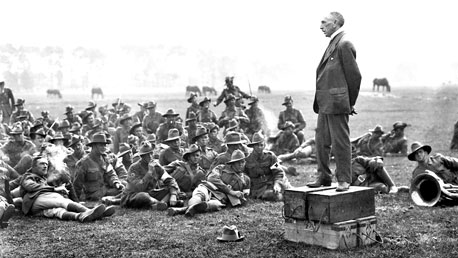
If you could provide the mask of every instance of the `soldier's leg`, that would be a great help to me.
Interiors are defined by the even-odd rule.
[[[283,162],[286,161],[292,160],[292,159],[296,158],[296,157],[295,153],[288,153],[284,154],[278,155],[278,159]]]
[[[299,142],[299,144],[302,144],[305,140],[305,136],[303,132],[302,131],[299,131],[295,132],[295,133],[298,138]]]
[[[32,156],[28,154],[27,154],[23,156],[14,167],[15,170],[21,175],[23,175],[26,171],[32,167]]]
[[[193,192],[192,196],[188,202],[188,208],[185,213],[185,216],[189,217],[193,217],[196,213],[202,213],[208,210],[208,203],[207,203],[210,199],[210,193],[208,189],[205,186],[199,185]]]
[[[151,194],[144,192],[139,192],[129,197],[129,199],[126,203],[126,207],[131,208],[146,208],[156,210],[163,210],[167,209],[167,204],[163,202],[161,202],[154,198],[149,195]]]
[[[15,212],[15,208],[13,204],[9,204],[6,200],[6,199],[1,196],[0,197],[0,228],[6,228],[8,225],[8,220],[13,216]]]
[[[388,188],[388,192],[396,193],[397,192],[397,188],[396,185],[390,176],[387,171],[384,167],[377,169],[376,172],[377,175]]]
[[[67,198],[65,198],[61,195],[55,192],[47,192],[39,195],[34,202],[32,208],[32,213],[34,214],[44,210],[56,208],[62,208],[66,209],[68,207],[69,203],[73,203],[74,202]]]
[[[374,188],[374,191],[377,192],[384,193],[388,193],[389,191],[389,187],[383,183],[379,182],[375,182],[370,184],[367,186]]]

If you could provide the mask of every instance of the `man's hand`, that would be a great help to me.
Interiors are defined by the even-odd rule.
[[[66,189],[65,184],[63,184],[59,186],[54,188],[54,191],[58,193],[68,195],[69,191]]]
[[[273,192],[276,194],[281,192],[281,186],[279,184],[275,183],[273,187]]]
[[[122,191],[122,189],[123,191],[125,187],[124,186],[122,183],[116,182],[115,184],[115,188]]]
[[[213,104],[214,107],[217,107],[218,105],[215,101]]]
[[[177,202],[177,196],[176,194],[172,194],[170,197],[170,198],[169,202],[171,206],[175,206]]]
[[[234,196],[240,199],[244,197],[244,196],[243,192],[239,191],[235,191],[231,190],[229,193],[229,194]]]
[[[351,110],[350,115],[355,115],[358,113],[354,110],[356,109],[352,106],[351,105]]]

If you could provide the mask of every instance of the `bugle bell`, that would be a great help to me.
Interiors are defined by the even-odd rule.
[[[425,172],[420,174],[413,179],[410,189],[410,196],[412,200],[416,205],[420,206],[431,207],[437,204],[442,198],[447,199],[453,199],[458,200],[458,193],[455,192],[458,191],[458,186],[451,185],[449,184],[445,184],[443,180],[433,172],[426,170]]]

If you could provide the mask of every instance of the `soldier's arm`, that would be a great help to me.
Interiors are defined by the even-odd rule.
[[[443,156],[442,154],[435,154],[434,153],[433,158],[439,158],[444,166],[448,169],[452,171],[458,171],[458,158],[451,157],[447,156]]]
[[[226,94],[226,89],[224,89],[221,93],[219,97],[217,99],[214,105],[215,107],[217,106],[223,101]]]
[[[117,175],[120,180],[127,180],[128,174],[126,169],[122,162],[121,158],[117,158],[115,155],[114,168]]]
[[[207,180],[215,185],[218,189],[218,190],[227,194],[229,194],[231,190],[222,180],[221,177],[222,170],[224,167],[224,165],[220,165],[211,170],[210,174],[207,176]]]
[[[252,96],[246,93],[241,90],[240,89],[238,86],[237,88],[239,92],[242,97],[247,99],[251,97]]]
[[[77,162],[76,165],[75,179],[73,185],[75,192],[77,197],[80,197],[84,187],[85,176],[86,172],[86,168],[81,162]]]
[[[54,187],[50,186],[45,183],[46,184],[41,184],[34,181],[31,175],[26,175],[21,183],[21,187],[27,192],[35,192],[40,190],[44,190],[52,192],[54,191]]]
[[[277,157],[274,153],[270,152],[269,153],[269,162],[270,168],[274,176],[274,184],[276,183],[281,184],[286,176],[285,173],[285,171],[278,166],[278,161]]]
[[[244,111],[241,108],[237,110],[237,117],[239,121],[240,122],[244,122],[249,123],[250,121],[250,120]]]
[[[103,176],[105,181],[108,185],[112,187],[116,187],[117,184],[122,184],[115,171],[112,165],[111,164],[107,166],[107,170],[105,172]]]
[[[282,112],[280,112],[278,120],[277,127],[279,130],[283,130],[283,128],[285,121],[283,121],[283,117]]]
[[[306,123],[305,119],[304,119],[301,111],[299,110],[297,110],[297,116],[296,114],[298,122],[296,123],[295,124],[295,131],[299,131],[304,129],[306,127]]]
[[[8,96],[11,103],[11,106],[14,111],[15,100],[14,96],[11,90],[8,90]]]

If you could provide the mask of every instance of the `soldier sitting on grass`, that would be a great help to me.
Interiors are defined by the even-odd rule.
[[[249,195],[251,182],[249,177],[242,172],[245,170],[245,156],[243,152],[239,150],[237,150],[232,153],[231,159],[225,164],[220,165],[214,168],[207,177],[207,181],[202,181],[193,192],[191,197],[188,202],[188,206],[180,208],[169,208],[168,215],[172,216],[180,214],[184,214],[188,217],[192,217],[197,213],[201,213],[220,210],[223,206],[230,205],[233,207],[241,205],[246,202],[246,196]]]
[[[384,167],[383,158],[379,156],[375,157],[356,156],[356,157],[352,159],[352,186],[363,186],[375,188],[374,189],[375,192],[386,193],[397,193],[398,190],[394,182],[391,178],[387,171]]]

